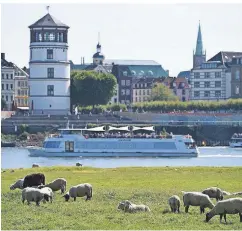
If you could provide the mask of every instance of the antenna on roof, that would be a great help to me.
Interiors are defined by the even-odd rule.
[[[49,10],[50,6],[46,6],[46,9],[49,14]]]
[[[100,45],[100,32],[98,32],[98,42]]]

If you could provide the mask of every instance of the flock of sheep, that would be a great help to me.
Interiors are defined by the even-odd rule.
[[[26,199],[29,205],[31,202],[35,202],[39,206],[41,201],[45,202],[48,201],[52,202],[54,193],[52,192],[60,190],[62,195],[63,193],[66,202],[73,197],[75,202],[77,197],[82,197],[86,196],[86,200],[91,200],[92,196],[92,185],[88,183],[81,184],[71,187],[67,193],[65,194],[67,182],[65,178],[59,178],[45,185],[45,178],[44,174],[40,173],[34,173],[36,174],[31,174],[22,179],[17,180],[15,183],[10,186],[10,190],[13,190],[17,188],[22,189],[22,202],[24,203]],[[205,213],[205,208],[210,208],[211,210],[206,215],[206,222],[216,215],[220,215],[220,221],[221,223],[223,216],[226,223],[226,214],[239,214],[240,218],[240,222],[242,222],[242,198],[232,198],[223,200],[225,195],[242,195],[242,192],[236,193],[231,194],[217,187],[213,187],[205,189],[201,192],[186,192],[182,191],[183,195],[183,203],[187,214],[190,206],[200,206],[200,214]],[[150,208],[146,205],[143,204],[137,205],[127,200],[118,203],[118,209],[127,212],[132,213],[141,211],[146,212],[151,212]],[[180,212],[181,201],[178,195],[174,195],[169,198],[168,203],[172,212]],[[215,206],[211,200],[211,198],[215,198],[217,202]]]

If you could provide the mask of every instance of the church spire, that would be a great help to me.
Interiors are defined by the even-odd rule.
[[[198,33],[196,47],[195,55],[204,55],[203,48],[203,43],[202,38],[201,27],[200,22],[199,20],[199,24]]]

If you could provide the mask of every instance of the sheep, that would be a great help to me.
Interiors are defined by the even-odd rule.
[[[46,187],[48,187],[52,189],[54,191],[56,191],[61,190],[61,194],[63,194],[64,193],[66,189],[66,185],[67,183],[66,179],[62,178],[58,178],[49,183],[45,185],[38,186],[39,189]]]
[[[70,192],[68,192],[63,196],[65,199],[65,201],[68,201],[72,196],[74,199],[74,201],[76,201],[76,197],[81,197],[86,196],[86,200],[90,200],[92,197],[92,185],[88,183],[82,183],[84,184],[75,185],[77,186],[72,186],[69,191]]]
[[[49,201],[49,196],[48,194],[41,191],[40,189],[36,188],[27,187],[22,190],[22,202],[24,205],[24,201],[27,200],[29,206],[31,201],[37,202],[36,203],[37,207],[38,206],[40,205],[40,201],[44,199],[45,201]]]
[[[54,194],[51,188],[49,187],[45,187],[43,188],[42,188],[39,190],[43,193],[48,195],[50,199],[51,204],[52,203]],[[45,200],[42,201],[45,203]]]
[[[242,222],[242,198],[231,198],[221,201],[219,201],[211,211],[206,214],[206,222],[208,222],[212,217],[216,215],[220,215],[220,224],[222,221],[222,217],[224,216],[225,223],[227,223],[226,218],[226,214],[235,214],[239,213],[240,218],[240,222]]]
[[[41,185],[41,184],[45,185],[45,178],[44,174],[40,173],[36,173],[32,174],[25,176],[23,186],[23,188],[35,186]]]
[[[176,195],[174,195],[170,197],[168,201],[169,204],[171,209],[172,210],[170,211],[175,213],[177,210],[179,214],[180,210],[179,212],[180,204],[180,198]]]
[[[125,203],[130,201],[127,200],[123,201],[121,201],[118,206],[117,209],[124,210],[125,206]],[[131,203],[132,202],[130,202],[130,203]]]
[[[223,191],[223,195],[226,196],[228,196],[232,194],[226,191]]]
[[[216,198],[216,201],[221,200],[223,200],[223,192],[220,188],[216,187],[211,187],[209,188],[208,188],[202,191],[202,193],[207,195],[211,198]]]
[[[124,207],[124,211],[127,212],[132,213],[140,211],[146,212],[150,212],[150,210],[148,206],[146,205],[141,204],[139,205],[134,204],[128,201],[125,201]]]
[[[23,178],[18,180],[14,183],[15,184],[10,185],[10,190],[13,190],[17,188],[22,189],[23,189],[23,185],[24,179]]]
[[[76,163],[76,166],[82,166],[82,164],[80,163]]]
[[[39,165],[37,164],[33,164],[32,167],[33,168],[39,167]]]
[[[209,196],[200,192],[183,192],[182,190],[183,196],[183,200],[186,214],[187,213],[188,213],[189,206],[200,206],[200,210],[201,214],[205,212],[205,208],[207,207],[211,209],[215,206],[214,205],[210,199]]]

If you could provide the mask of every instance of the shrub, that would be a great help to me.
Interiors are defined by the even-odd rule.
[[[18,136],[19,140],[27,140],[27,139],[29,135],[29,133],[25,132],[24,132]]]

